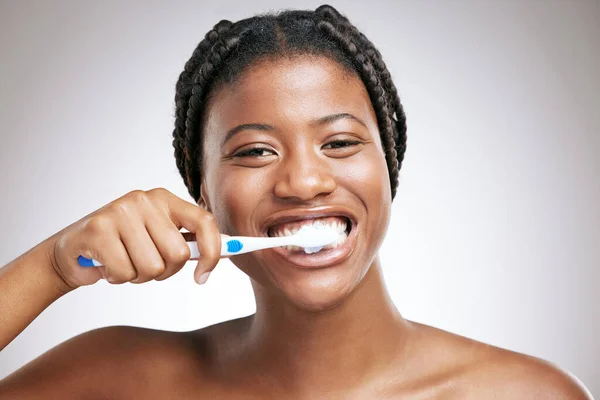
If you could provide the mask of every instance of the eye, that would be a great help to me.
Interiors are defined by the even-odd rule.
[[[253,147],[255,148],[250,148],[239,151],[234,154],[233,157],[251,157],[255,158],[264,157],[270,155],[275,155],[275,152],[273,150],[263,147]]]
[[[361,144],[363,142],[354,140],[355,141],[349,140],[336,140],[328,143],[323,146],[323,148],[332,149],[337,149],[354,146]]]

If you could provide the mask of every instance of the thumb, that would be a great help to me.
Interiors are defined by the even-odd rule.
[[[212,268],[207,269],[205,268],[202,256],[201,254],[194,272],[194,277],[195,281],[199,284],[205,284],[208,279],[212,271],[217,265],[212,266]],[[221,233],[221,243],[226,242],[230,236]]]

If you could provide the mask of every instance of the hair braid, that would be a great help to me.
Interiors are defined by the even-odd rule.
[[[350,56],[354,59],[372,101],[377,118],[382,142],[385,152],[386,160],[390,176],[390,183],[393,198],[397,189],[398,169],[398,164],[394,139],[394,131],[388,106],[389,98],[381,83],[378,75],[371,60],[364,52],[361,48],[360,43],[356,43],[350,35],[345,34],[344,29],[327,20],[323,19],[317,23],[317,27],[325,31],[345,49]]]
[[[321,5],[315,12],[323,18],[333,23],[339,27],[340,31],[353,37],[354,41],[359,43],[371,61],[381,81],[387,96],[388,103],[392,110],[390,117],[392,126],[392,135],[398,163],[397,170],[401,168],[402,163],[406,149],[407,136],[406,117],[397,90],[390,73],[380,53],[369,39],[352,24],[346,17],[341,14],[334,8],[328,5]]]
[[[200,169],[199,165],[200,159],[197,147],[198,140],[197,127],[201,114],[203,96],[206,92],[205,87],[212,75],[235,44],[236,38],[231,38],[227,40],[223,38],[230,30],[233,24],[229,21],[223,19],[213,27],[199,44],[186,64],[177,82],[175,99],[176,107],[176,117],[173,144],[178,168],[181,175],[186,181],[187,190],[195,199],[199,199],[199,179],[196,179]]]

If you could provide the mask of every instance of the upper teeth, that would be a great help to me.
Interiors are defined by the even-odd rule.
[[[278,237],[285,236],[290,236],[296,234],[302,226],[320,226],[324,225],[330,227],[340,233],[346,232],[347,224],[345,219],[337,218],[329,218],[324,221],[320,219],[302,221],[301,223],[295,222],[293,226],[286,226],[285,224],[272,231],[272,236]]]

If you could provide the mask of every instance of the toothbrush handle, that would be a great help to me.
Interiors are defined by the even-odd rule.
[[[270,248],[288,245],[290,244],[290,237],[257,237],[235,236],[227,237],[222,240],[221,256],[224,257],[233,255],[242,254],[254,251]]]
[[[233,255],[242,254],[258,250],[281,246],[290,245],[289,237],[256,237],[234,236],[221,235],[221,257],[227,257]],[[195,235],[188,232],[182,232],[190,251],[190,260],[195,260],[199,259],[200,255],[195,238]],[[102,265],[99,261],[81,256],[78,256],[78,264],[83,267],[97,267]]]

